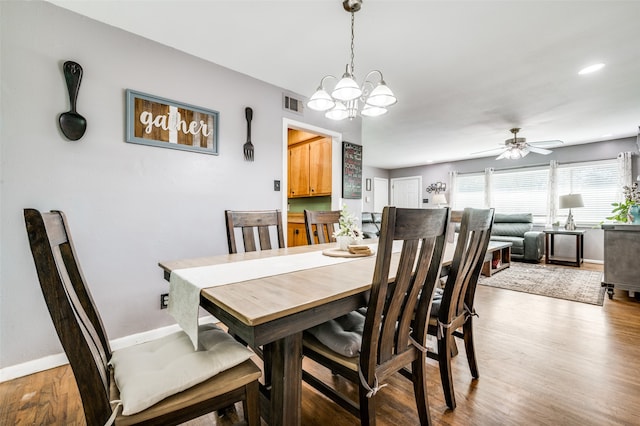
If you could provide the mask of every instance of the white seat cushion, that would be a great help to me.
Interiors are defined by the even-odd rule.
[[[187,334],[182,331],[151,341],[114,351],[110,363],[113,367],[116,383],[119,389],[124,415],[131,415],[147,408],[167,397],[196,385],[221,372],[237,365],[250,358],[253,353],[220,328],[211,323],[199,326],[199,349],[194,351],[192,343]]]

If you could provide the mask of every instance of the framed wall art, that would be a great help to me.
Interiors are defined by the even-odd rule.
[[[126,141],[132,143],[218,155],[218,142],[219,112],[150,95],[128,89],[126,89]]]
[[[354,144],[349,142],[343,141],[343,182],[342,186],[343,198],[348,199],[362,199],[362,146]]]

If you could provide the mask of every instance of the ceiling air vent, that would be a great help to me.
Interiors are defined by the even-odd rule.
[[[302,115],[303,111],[303,104],[302,100],[293,97],[287,94],[283,94],[283,109],[289,111]]]

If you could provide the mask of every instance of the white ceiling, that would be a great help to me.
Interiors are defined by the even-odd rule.
[[[368,164],[386,169],[468,158],[472,152],[497,148],[510,136],[510,127],[522,127],[520,135],[530,141],[559,139],[570,145],[637,135],[640,118],[640,1],[551,1],[365,0],[361,10],[355,14],[355,73],[360,82],[371,69],[379,69],[399,100],[386,116],[363,119],[363,138]],[[139,1],[49,0],[55,4],[308,97],[326,74],[340,75],[349,59],[350,15],[342,9],[341,0],[261,0]],[[603,61],[607,66],[598,73],[582,76],[577,74],[582,67]]]

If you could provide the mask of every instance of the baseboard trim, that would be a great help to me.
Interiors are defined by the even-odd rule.
[[[0,383],[43,371],[69,363],[65,353],[58,353],[22,363],[0,369]],[[116,339],[110,341],[111,349],[116,350],[159,338],[180,330],[178,324],[159,328],[140,333],[135,334]],[[200,324],[218,322],[216,318],[212,316],[206,316],[199,319]]]
[[[586,263],[600,264],[604,264],[604,262],[603,260],[587,259],[583,259],[583,262]]]

